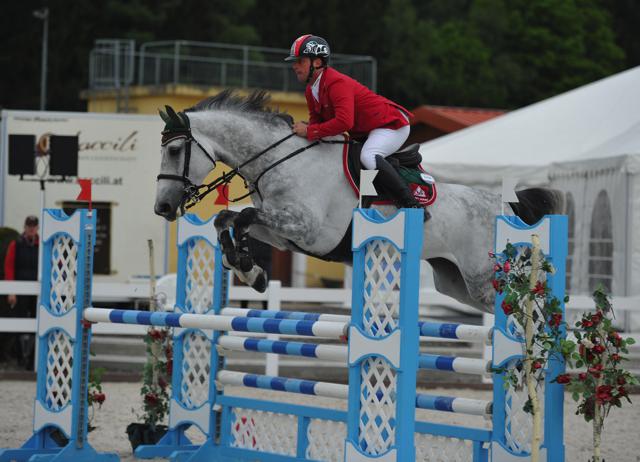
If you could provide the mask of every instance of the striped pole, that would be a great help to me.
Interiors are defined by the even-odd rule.
[[[351,322],[351,317],[344,315],[323,314],[302,312],[290,311],[261,310],[231,307],[226,307],[221,310],[222,315],[242,317],[284,319],[291,319],[313,321],[345,322],[347,323]]]
[[[347,347],[338,345],[327,345],[297,342],[250,338],[227,335],[220,337],[218,343],[219,346],[228,350],[239,351],[250,351],[307,357],[333,361],[339,361],[346,364],[347,358]]]
[[[221,370],[217,376],[218,381],[224,385],[252,387],[268,390],[280,391],[342,399],[347,399],[349,386],[345,385],[324,382],[277,377],[223,370]]]
[[[425,369],[445,371],[460,373],[483,375],[487,373],[491,372],[491,362],[483,359],[475,358],[455,357],[427,354],[421,354],[418,359],[420,369]]]
[[[465,414],[470,415],[486,416],[492,414],[492,402],[483,400],[479,400],[422,394],[417,394],[416,399],[416,407],[422,409]]]
[[[436,321],[423,321],[418,323],[421,336],[425,337],[446,338],[473,341],[481,341],[486,343],[491,341],[492,333],[491,327],[469,325],[463,324],[435,322]],[[289,319],[315,321],[343,322],[347,323],[351,323],[351,317],[345,315],[323,314],[293,311],[284,311],[260,310],[231,307],[226,307],[222,309],[221,314],[229,316],[258,318],[271,319]]]
[[[240,386],[270,390],[342,399],[347,399],[349,386],[325,382],[278,377],[223,370],[218,373],[217,378],[221,384],[231,386]],[[416,394],[416,408],[438,411],[483,416],[491,414],[492,405],[490,401],[423,394]]]
[[[218,345],[225,349],[235,351],[249,351],[315,358],[325,360],[343,362],[346,366],[348,354],[347,346],[335,345],[327,345],[288,341],[277,341],[266,339],[251,338],[226,335],[219,339]],[[445,371],[460,373],[483,375],[491,371],[491,362],[482,359],[446,356],[427,354],[421,354],[418,359],[420,369],[425,369]]]
[[[420,335],[425,337],[446,338],[473,341],[481,341],[490,344],[492,336],[492,328],[490,327],[450,323],[426,322],[419,322]]]
[[[219,331],[232,331],[285,334],[290,335],[300,335],[339,339],[347,335],[348,323],[278,319],[267,319],[181,313],[153,312],[130,310],[87,308],[84,312],[84,319],[91,322],[99,322],[176,327],[203,329],[209,329]]]

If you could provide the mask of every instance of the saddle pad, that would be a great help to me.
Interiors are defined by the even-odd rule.
[[[391,162],[408,185],[417,201],[424,206],[428,206],[435,202],[437,195],[437,190],[434,178],[425,171],[420,164],[411,162],[412,167],[402,166],[398,166],[399,162]],[[345,176],[356,196],[359,197],[360,172],[362,168],[360,161],[360,154],[363,144],[355,141],[351,141],[345,144],[343,151],[343,168]],[[384,194],[376,196],[366,196],[363,200],[363,206],[367,207],[374,203],[382,205],[391,204],[391,198]],[[345,135],[345,141],[349,140]]]

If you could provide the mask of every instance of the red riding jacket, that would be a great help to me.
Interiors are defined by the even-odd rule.
[[[311,85],[307,85],[305,94],[309,110],[309,125],[307,131],[307,139],[314,140],[329,136],[333,136],[348,132],[353,136],[362,136],[378,128],[398,129],[409,124],[399,111],[405,112],[408,117],[412,115],[407,109],[377,94],[350,77],[328,66],[323,72],[320,78],[319,91],[319,102],[312,96]]]

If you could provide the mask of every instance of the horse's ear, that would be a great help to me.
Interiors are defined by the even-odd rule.
[[[159,114],[161,118],[165,123],[166,124],[168,124],[170,121],[171,120],[167,114],[167,113],[160,109],[158,109]]]
[[[190,129],[190,121],[187,115],[183,112],[179,112],[178,115],[180,119],[181,119],[184,125],[187,129]]]
[[[172,107],[168,105],[166,105],[165,108],[167,113],[171,120],[176,121],[180,121],[176,113]]]

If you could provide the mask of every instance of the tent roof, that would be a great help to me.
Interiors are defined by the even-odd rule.
[[[574,158],[566,159],[569,160],[575,160],[601,158],[606,157],[622,155],[640,155],[640,120],[625,131],[618,135],[607,140],[603,143],[579,154]]]
[[[640,66],[612,76],[479,124],[422,144],[420,150],[427,165],[456,164],[491,166],[541,166],[568,160],[574,160],[582,154],[590,157],[599,156],[606,157],[624,152],[609,152],[615,147],[616,151],[632,149],[640,153],[640,70]]]

